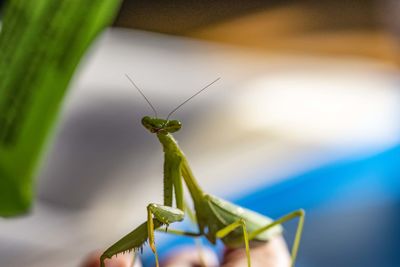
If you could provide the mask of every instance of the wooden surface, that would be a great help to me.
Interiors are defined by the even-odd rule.
[[[398,65],[400,61],[398,43],[394,34],[399,23],[393,19],[400,7],[393,1],[363,1],[359,0],[345,1],[251,1],[174,1],[173,4],[162,1],[125,1],[114,26],[132,28],[203,39],[220,42],[256,50],[262,53],[293,53],[298,54],[335,55],[342,57],[364,57],[377,59]]]

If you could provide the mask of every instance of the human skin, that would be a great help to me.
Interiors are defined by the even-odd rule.
[[[251,247],[251,255],[252,267],[286,267],[290,266],[290,255],[285,242],[282,237],[276,237],[268,242],[255,246]],[[160,265],[163,267],[197,267],[201,266],[197,248],[185,248],[175,253]],[[244,248],[238,249],[226,249],[220,267],[247,267],[247,262],[246,253]],[[114,257],[106,262],[107,267],[132,267],[132,258],[131,254],[124,254],[118,257]],[[99,267],[100,265],[99,259],[101,252],[97,252],[89,255],[80,267]],[[217,263],[216,256],[210,251],[205,250],[203,257],[207,266],[210,267],[214,267],[218,266]],[[141,265],[138,260],[134,266],[135,267],[140,267]]]

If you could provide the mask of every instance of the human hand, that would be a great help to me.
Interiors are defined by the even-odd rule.
[[[285,242],[282,237],[276,237],[267,243],[264,243],[250,248],[252,267],[286,267],[290,266],[290,255]],[[160,265],[164,267],[194,267],[202,266],[197,249],[193,247],[185,249],[183,249],[173,255]],[[221,266],[222,267],[247,267],[247,262],[246,253],[244,248],[238,249],[226,249]],[[114,257],[106,262],[106,267],[131,267],[133,258],[131,254],[124,254],[118,257]],[[211,267],[219,266],[217,258],[215,254],[208,250],[204,250],[202,254],[206,266]],[[81,267],[99,267],[100,265],[99,258],[101,253],[94,253],[88,257],[88,258]],[[133,267],[140,267],[141,265],[138,260]]]

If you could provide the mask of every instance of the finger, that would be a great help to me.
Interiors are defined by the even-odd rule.
[[[250,255],[251,259],[252,267],[285,267],[290,266],[290,255],[284,239],[280,236],[267,242],[256,245],[252,244],[250,251]],[[224,254],[223,261],[221,267],[247,267],[247,261],[245,248],[239,248],[237,249],[227,249]]]
[[[111,259],[107,259],[105,262],[106,267],[131,267],[132,265],[133,258],[133,254],[129,253],[124,253],[126,254],[122,254],[112,257]],[[90,254],[89,254],[81,266],[82,267],[99,267],[100,265],[100,260],[101,252],[94,252]],[[137,267],[142,267],[142,266],[139,259],[136,259],[135,264],[132,266]]]
[[[219,266],[217,255],[211,250],[207,248],[202,248],[200,252],[199,249],[195,247],[187,247],[183,248],[179,248],[179,250],[175,252],[172,252],[171,256],[167,257],[167,259],[163,262],[162,267],[198,267],[200,266],[215,267]]]

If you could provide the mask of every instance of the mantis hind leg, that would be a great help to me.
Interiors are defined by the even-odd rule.
[[[251,240],[255,238],[256,236],[269,229],[275,226],[286,222],[295,218],[299,218],[298,225],[296,231],[295,237],[291,252],[291,266],[293,267],[294,266],[298,250],[301,237],[303,229],[305,213],[304,210],[300,209],[300,210],[295,211],[283,216],[269,224],[254,231],[249,234],[249,239]]]

